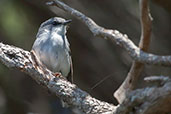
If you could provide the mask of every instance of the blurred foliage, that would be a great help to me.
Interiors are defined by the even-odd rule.
[[[0,0],[0,42],[2,42],[20,47],[30,51],[40,24],[44,21],[54,16],[60,16],[66,18],[71,18],[73,21],[67,34],[71,46],[74,69],[74,81],[80,88],[90,93],[93,97],[112,103],[117,104],[116,100],[113,97],[113,92],[117,89],[124,79],[128,72],[131,65],[132,60],[126,51],[109,41],[104,39],[96,38],[91,34],[87,27],[78,20],[58,8],[45,6],[45,0]],[[29,77],[29,76],[14,69],[10,70],[0,63],[0,114],[71,114],[70,109],[63,109],[60,104],[60,101],[54,96],[48,93]],[[100,25],[109,28],[116,29],[128,35],[131,40],[137,44],[138,44],[140,35],[139,8],[138,0],[66,0],[61,0],[64,2],[77,9],[93,19]],[[152,0],[150,3],[150,7],[153,18],[153,28],[150,52],[157,54],[162,54],[167,55],[171,53],[170,46],[171,38],[171,0]],[[158,75],[171,75],[170,68],[147,65],[146,66],[141,76]],[[99,85],[93,89],[90,88],[106,77],[109,77]],[[147,86],[140,78],[139,87]]]
[[[0,21],[3,32],[7,37],[8,39],[9,37],[8,41],[13,42],[15,44],[19,44],[18,40],[19,41],[24,43],[25,37],[22,36],[28,36],[27,32],[29,24],[24,11],[20,7],[20,5],[19,5],[13,1],[14,2],[7,2],[6,0],[5,5],[1,4],[1,16]],[[16,39],[17,37],[17,40]]]

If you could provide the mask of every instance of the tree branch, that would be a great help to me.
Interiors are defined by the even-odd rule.
[[[136,61],[134,61],[128,74],[126,78],[122,84],[117,90],[118,91],[115,91],[114,95],[116,98],[120,103],[125,99],[125,95],[136,87],[138,80],[142,71],[144,67],[144,64]],[[140,17],[141,23],[141,36],[139,44],[139,48],[144,51],[147,51],[150,43],[150,39],[151,31],[152,27],[151,26],[152,22],[151,21],[148,3],[148,0],[140,0],[140,11],[141,17],[140,15],[141,19]]]
[[[7,45],[0,43],[0,61],[10,68],[15,68],[30,75],[34,80],[42,86],[46,88],[52,93],[54,94],[66,103],[71,109],[76,110],[78,114],[82,113],[91,114],[126,114],[130,113],[139,114],[150,114],[154,112],[158,111],[162,113],[171,111],[170,106],[171,108],[171,79],[167,78],[164,79],[163,84],[159,87],[155,86],[137,90],[131,92],[127,95],[122,103],[117,106],[98,100],[92,97],[86,92],[80,89],[75,85],[68,82],[65,78],[59,77],[54,76],[52,72],[47,69],[44,69],[39,66],[36,65],[34,60],[33,57],[30,52],[24,50],[16,47]]]
[[[141,89],[138,89],[133,91],[128,94],[120,106],[120,107],[117,108],[117,113],[124,114],[132,114],[130,113],[137,114],[167,114],[171,112],[171,82],[169,78],[164,76],[161,78],[164,78],[168,80],[166,81],[165,79],[165,82],[163,86],[159,87],[149,87]],[[152,75],[151,77],[153,77]]]
[[[127,35],[123,34],[116,30],[106,29],[102,27],[101,27],[95,23],[92,19],[86,16],[80,12],[70,7],[62,2],[59,1],[59,0],[55,0],[51,2],[46,3],[49,5],[56,6],[60,8],[74,16],[80,20],[86,25],[87,25],[90,30],[94,35],[102,38],[112,40],[110,41],[114,42],[125,49],[133,59],[137,61],[145,64],[162,65],[167,66],[171,66],[171,56],[161,56],[148,53],[147,53],[143,51],[139,48],[129,39]]]
[[[103,102],[92,97],[86,92],[79,89],[76,85],[72,84],[65,79],[56,77],[52,72],[47,69],[41,68],[41,66],[37,66],[34,61],[33,57],[30,52],[24,50],[16,47],[7,45],[0,43],[0,61],[2,61],[7,67],[11,68],[15,68],[30,75],[34,80],[42,86],[43,86],[62,100],[67,103],[67,105],[73,109],[76,109],[81,112],[86,113],[96,114],[111,113],[114,109],[115,111],[116,106],[113,105],[105,102]]]

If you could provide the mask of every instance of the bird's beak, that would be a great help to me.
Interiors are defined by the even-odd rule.
[[[69,25],[67,24],[71,23],[72,20],[70,19],[68,20],[67,20],[62,24],[65,25]]]

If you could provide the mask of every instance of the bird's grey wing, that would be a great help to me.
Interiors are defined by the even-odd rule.
[[[74,82],[73,75],[73,68],[72,59],[70,55],[69,59],[70,63],[70,72],[67,78],[70,82],[71,81],[72,84]]]

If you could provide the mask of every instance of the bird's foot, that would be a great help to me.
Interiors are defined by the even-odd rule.
[[[57,72],[56,72],[52,74],[56,77],[61,77],[62,76],[61,73]]]

